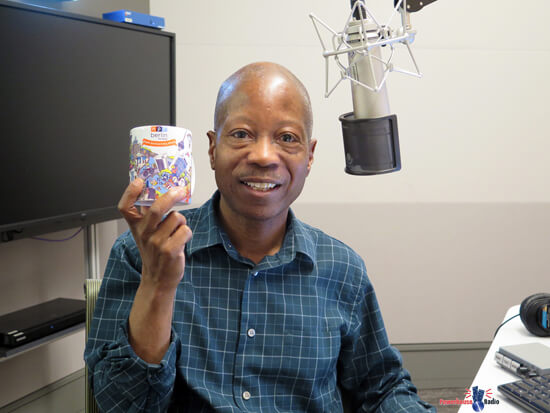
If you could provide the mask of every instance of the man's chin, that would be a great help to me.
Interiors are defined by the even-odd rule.
[[[264,207],[255,205],[241,212],[241,216],[246,219],[250,221],[254,221],[260,223],[264,223],[272,220],[276,220],[282,218],[286,219],[288,212],[288,207],[284,208],[280,208],[274,209],[272,205],[268,205]]]

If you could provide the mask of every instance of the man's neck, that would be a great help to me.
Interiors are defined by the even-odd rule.
[[[248,258],[257,264],[266,256],[273,255],[279,251],[282,245],[286,231],[286,225],[288,214],[288,210],[284,213],[267,220],[262,220],[250,219],[241,215],[237,214],[220,199],[218,211],[220,222],[232,243],[241,256]]]

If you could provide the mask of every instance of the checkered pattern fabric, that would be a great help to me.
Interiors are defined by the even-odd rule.
[[[341,393],[348,393],[357,411],[404,412],[428,411],[430,406],[419,400],[407,371],[402,368],[400,354],[389,344],[374,292],[368,279],[362,259],[347,246],[300,221],[290,211],[284,243],[277,255],[265,257],[258,265],[240,256],[219,224],[216,213],[219,198],[217,194],[200,208],[183,211],[194,237],[186,244],[186,264],[184,276],[178,288],[174,308],[171,343],[161,363],[156,365],[146,363],[135,354],[128,342],[127,322],[134,296],[140,281],[141,261],[138,249],[130,233],[122,234],[113,247],[97,302],[85,355],[96,399],[102,411],[109,412],[342,412]]]

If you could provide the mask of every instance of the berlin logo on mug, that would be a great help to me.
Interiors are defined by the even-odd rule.
[[[177,186],[186,188],[186,195],[178,204],[189,204],[194,187],[194,165],[192,155],[192,135],[190,131],[184,128],[172,126],[165,126],[149,125],[136,127],[130,130],[130,182],[139,177],[145,182],[145,188],[135,204],[140,205],[150,205],[159,197],[165,193],[171,188]]]

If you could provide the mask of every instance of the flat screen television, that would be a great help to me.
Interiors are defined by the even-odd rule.
[[[2,148],[0,152],[0,230],[1,242],[74,227],[79,227],[119,217],[116,205],[129,180],[129,129],[141,125],[175,125],[175,34],[129,24],[119,23],[0,0],[0,124]]]

